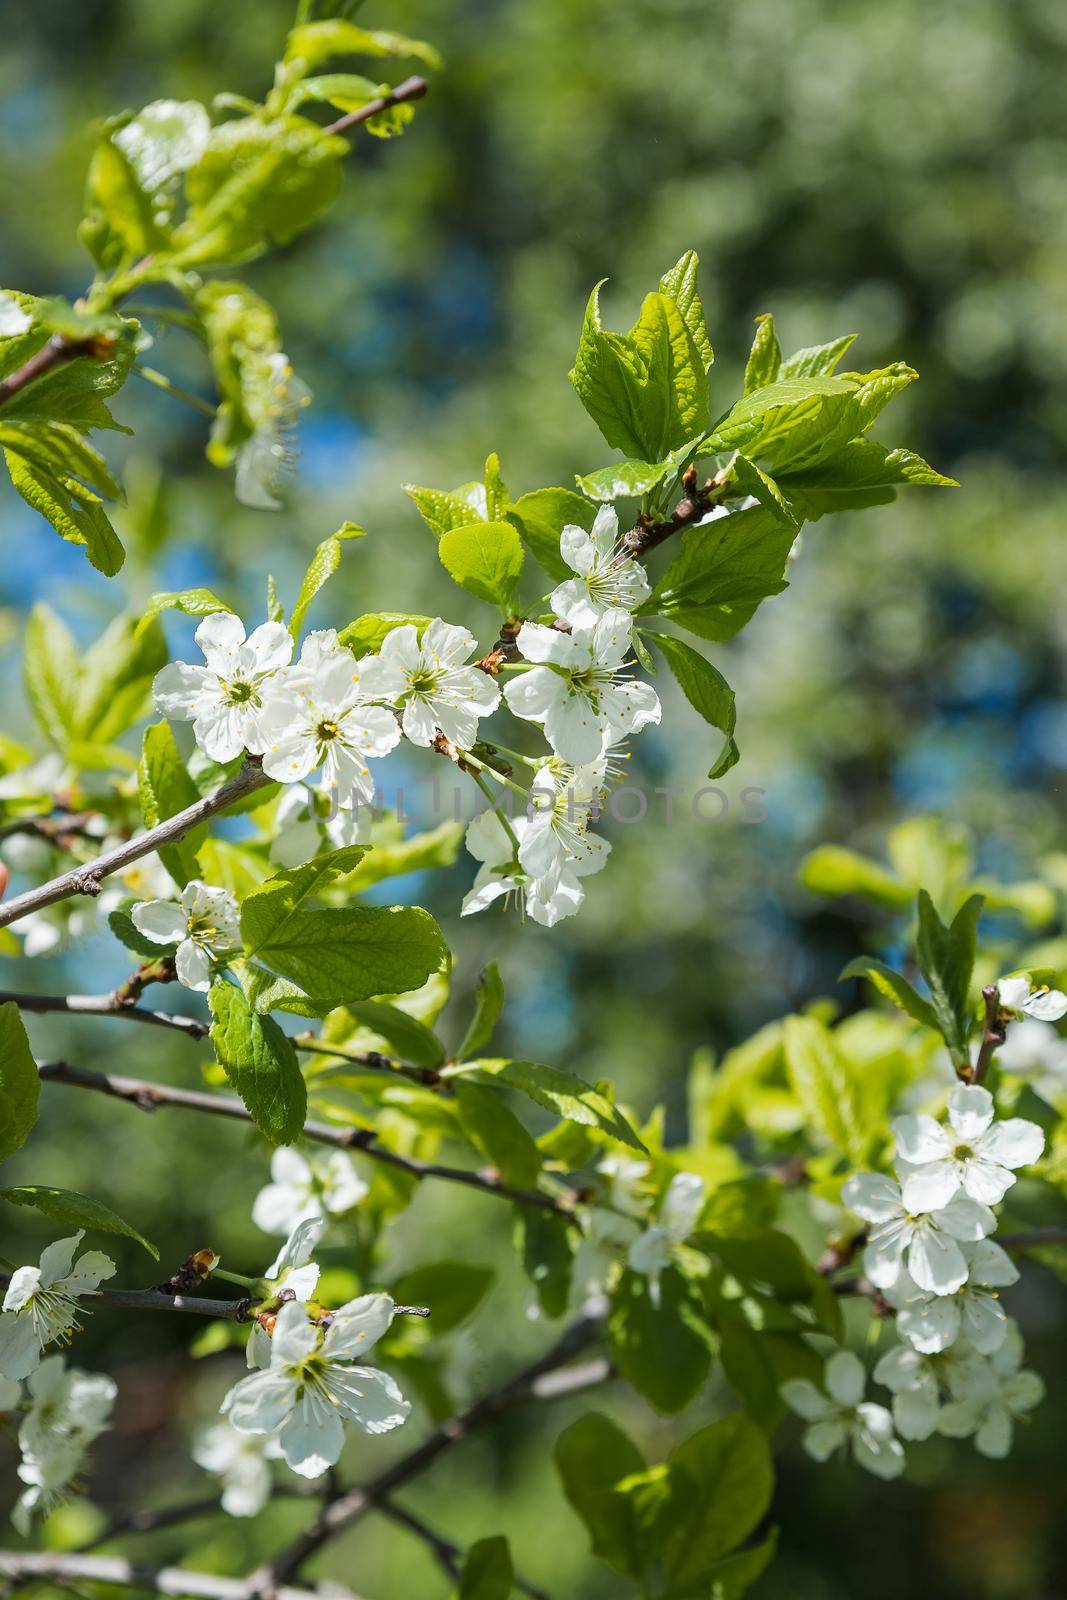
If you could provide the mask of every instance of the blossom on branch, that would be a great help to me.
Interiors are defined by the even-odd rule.
[[[968,1265],[959,1241],[975,1242],[993,1231],[996,1219],[986,1205],[958,1195],[945,1206],[923,1214],[914,1213],[905,1204],[899,1183],[884,1175],[859,1172],[848,1179],[842,1189],[842,1203],[869,1224],[869,1240],[863,1256],[865,1272],[876,1287],[885,1291],[893,1286],[904,1266],[919,1287],[935,1294],[952,1294],[967,1281]]]
[[[788,1406],[808,1424],[802,1437],[805,1450],[816,1460],[823,1463],[838,1450],[850,1443],[856,1462],[883,1480],[898,1477],[905,1466],[904,1450],[895,1435],[890,1411],[878,1404],[864,1401],[866,1375],[862,1362],[850,1351],[840,1350],[827,1361],[824,1374],[825,1394],[808,1379],[793,1379],[780,1386],[780,1394]]]
[[[496,709],[501,696],[492,678],[472,665],[466,665],[477,644],[469,630],[435,619],[428,624],[420,642],[415,624],[398,625],[385,636],[378,656],[363,657],[359,665],[369,692],[401,709],[403,734],[414,744],[429,747],[440,732],[461,750],[468,750],[476,739],[479,720]]]
[[[204,667],[174,661],[159,670],[152,689],[157,708],[167,719],[191,721],[198,746],[210,759],[225,764],[246,752],[262,754],[261,720],[269,690],[291,659],[294,641],[283,623],[267,621],[246,637],[243,623],[234,613],[219,611],[207,616],[196,629],[195,638],[205,657]]]
[[[253,1204],[252,1219],[257,1227],[270,1234],[291,1235],[300,1223],[308,1219],[345,1213],[361,1202],[368,1194],[368,1186],[355,1170],[349,1157],[340,1150],[323,1157],[307,1158],[291,1146],[279,1146],[271,1156],[271,1182],[259,1191]]]
[[[162,899],[135,903],[129,912],[134,925],[146,938],[165,946],[176,946],[175,967],[178,980],[189,989],[206,992],[210,987],[215,968],[241,946],[239,911],[236,899],[230,891],[193,879],[183,888],[177,902]]]
[[[624,555],[619,540],[618,517],[613,505],[602,505],[597,513],[590,532],[574,524],[563,527],[560,538],[560,553],[563,560],[578,576],[560,584],[552,593],[550,601],[553,611],[573,627],[592,627],[604,613],[617,608],[631,613],[651,594],[651,586],[641,564]]]
[[[75,1266],[75,1255],[85,1231],[80,1229],[74,1236],[50,1244],[42,1253],[39,1265],[18,1267],[10,1277],[0,1313],[0,1375],[14,1379],[25,1378],[38,1366],[43,1348],[54,1341],[66,1341],[78,1327],[78,1300],[96,1291],[101,1281],[114,1275],[116,1265],[102,1252],[91,1250],[82,1255]]]
[[[905,1205],[912,1211],[929,1211],[944,1206],[959,1192],[987,1205],[997,1204],[1016,1181],[1013,1169],[1030,1165],[1039,1159],[1044,1147],[1044,1134],[1037,1124],[1018,1118],[994,1123],[994,1100],[986,1088],[958,1083],[949,1096],[947,1128],[928,1115],[908,1113],[891,1123],[903,1177],[902,1190]]]

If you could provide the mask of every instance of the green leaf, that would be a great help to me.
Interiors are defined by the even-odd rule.
[[[74,731],[77,738],[100,745],[112,742],[143,715],[150,702],[153,679],[167,659],[166,643],[160,626],[138,631],[136,616],[124,614],[115,618],[81,658],[75,704]]]
[[[138,797],[145,826],[150,829],[193,804],[201,797],[180,755],[171,729],[165,721],[146,728],[143,738],[141,758],[138,768]],[[183,887],[200,873],[197,853],[207,835],[207,824],[200,824],[174,844],[160,848],[158,854],[164,866],[179,887]]]
[[[839,975],[839,982],[853,977],[867,979],[878,992],[891,1000],[910,1017],[935,1031],[939,1031],[937,1016],[929,1002],[922,998],[905,978],[875,958],[860,956],[849,962]]]
[[[623,1377],[659,1410],[670,1414],[679,1410],[693,1398],[709,1373],[714,1342],[698,1293],[675,1268],[668,1268],[659,1280],[659,1303],[654,1303],[648,1279],[627,1269],[613,1295],[608,1327],[613,1357]]]
[[[127,1237],[138,1243],[155,1259],[159,1260],[159,1252],[146,1238],[103,1203],[79,1192],[39,1185],[21,1185],[10,1187],[0,1188],[0,1197],[15,1205],[33,1208],[55,1221],[78,1228],[93,1229]]]
[[[318,858],[312,863],[274,875],[245,898],[241,913],[242,936],[248,953],[297,986],[319,1015],[350,1002],[417,989],[447,958],[447,950],[435,920],[419,907],[357,907],[310,909],[303,902],[357,865],[363,854],[362,847],[353,846]]]
[[[714,361],[714,353],[708,333],[704,312],[697,288],[697,273],[700,260],[695,250],[688,249],[679,260],[660,280],[659,288],[661,293],[675,302],[699,353],[706,373]]]
[[[507,516],[517,526],[525,544],[549,577],[558,582],[574,576],[572,570],[560,555],[560,536],[564,526],[578,526],[590,532],[598,507],[572,490],[560,488],[544,488],[523,495],[511,505]]]
[[[749,620],[760,601],[787,588],[784,574],[794,534],[780,519],[761,506],[739,511],[688,529],[681,536],[680,549],[639,611],[644,614],[662,613],[706,637],[723,641],[732,637]]]
[[[790,1082],[810,1126],[832,1143],[856,1165],[861,1165],[867,1154],[869,1141],[861,1124],[860,1099],[849,1066],[829,1029],[814,1016],[794,1016],[786,1019],[784,1035],[785,1061]]]
[[[480,503],[474,503],[459,492],[451,492],[404,484],[403,489],[416,506],[427,525],[439,540],[449,530],[470,525],[473,510],[478,520],[487,521],[484,486],[478,486],[481,492]]]
[[[774,1483],[770,1448],[764,1432],[742,1413],[732,1414],[704,1428],[676,1448],[669,1460],[672,1490],[671,1528],[663,1554],[667,1575],[675,1591],[708,1578],[717,1562],[750,1535],[768,1511]],[[687,1495],[680,1486],[686,1479],[691,1487]]]
[[[112,474],[105,459],[76,428],[67,423],[46,421],[26,422],[6,420],[7,406],[0,424],[0,445],[15,452],[44,474],[61,478],[67,476],[81,480],[97,493],[119,499],[123,497],[122,488]]]
[[[675,466],[673,459],[654,464],[649,462],[632,460],[615,463],[588,475],[575,478],[579,488],[594,501],[613,502],[620,498],[642,496],[658,485]]]
[[[889,450],[874,439],[856,438],[826,458],[801,471],[779,474],[778,485],[798,512],[811,522],[829,513],[887,503],[895,499],[897,485],[904,484],[938,487],[957,487],[956,481],[937,472],[915,453],[904,449]]]
[[[456,582],[479,598],[507,609],[523,566],[524,554],[518,532],[510,523],[501,521],[471,523],[449,530],[440,537],[438,552],[442,564]]]
[[[27,697],[37,725],[48,740],[60,750],[65,750],[75,735],[75,708],[78,680],[79,658],[74,638],[64,622],[43,602],[36,602],[27,620],[23,658],[23,676]]]
[[[833,375],[840,360],[853,344],[858,335],[848,334],[828,343],[799,349],[783,361],[778,377],[783,379],[802,380]]]
[[[716,424],[706,444],[710,453],[739,449],[751,460],[761,460],[773,473],[790,467],[797,471],[839,447],[865,426],[862,410],[857,400],[857,380],[831,377],[802,380],[778,380],[743,396]]]
[[[705,362],[675,301],[658,292],[645,297],[638,320],[626,336],[604,332],[601,326],[598,284],[590,295],[576,359],[570,377],[579,398],[609,444],[633,459],[656,462],[707,428],[709,417]]]
[[[775,1557],[778,1543],[778,1529],[772,1529],[763,1540],[746,1549],[724,1558],[709,1569],[706,1578],[712,1585],[710,1592],[715,1600],[737,1600],[761,1577]],[[710,1591],[701,1586],[700,1600]]]
[[[575,1250],[572,1226],[563,1218],[550,1210],[531,1207],[518,1207],[516,1217],[516,1238],[524,1269],[536,1293],[541,1311],[549,1318],[558,1318],[567,1311],[570,1295],[571,1273]]]
[[[775,332],[772,314],[766,313],[756,317],[756,330],[745,370],[743,394],[747,395],[778,380],[782,363],[782,352]]]
[[[485,1048],[491,1038],[502,1010],[504,999],[504,989],[497,962],[491,962],[481,972],[476,989],[474,1011],[470,1022],[456,1053],[456,1060],[463,1061]]]
[[[707,775],[713,780],[728,771],[740,757],[734,737],[736,714],[734,693],[717,669],[689,645],[667,634],[648,635],[662,652],[688,701],[706,722],[724,735],[724,745]]]
[[[479,1540],[469,1548],[463,1563],[459,1584],[453,1592],[453,1600],[507,1600],[511,1594],[514,1575],[508,1541],[503,1534]]]
[[[776,516],[796,533],[800,527],[800,521],[777,482],[743,454],[737,452],[731,463],[731,470],[738,486],[754,498],[766,509]]]
[[[755,1423],[768,1430],[773,1429],[788,1410],[780,1394],[782,1384],[794,1378],[806,1377],[818,1386],[822,1380],[824,1363],[803,1334],[793,1332],[759,1331],[740,1318],[724,1317],[719,1324],[720,1356],[725,1377]]]
[[[432,1030],[400,1008],[375,1000],[349,1003],[346,1008],[354,1020],[380,1037],[404,1060],[432,1069],[442,1065],[446,1057],[445,1049]]]
[[[382,58],[386,57],[415,58],[434,69],[443,65],[439,52],[426,42],[391,31],[366,29],[346,20],[330,19],[299,25],[291,30],[286,41],[285,64],[295,63],[301,72],[310,71],[330,57],[341,55],[358,55]]]
[[[747,1292],[745,1300],[734,1305],[722,1298],[726,1309],[743,1316],[751,1327],[770,1331],[787,1330],[821,1331],[838,1340],[842,1334],[840,1305],[832,1287],[805,1256],[791,1236],[777,1229],[754,1229],[741,1235],[716,1235],[701,1231],[696,1241],[703,1250],[716,1255]]]
[[[79,232],[82,240],[100,265],[110,271],[132,264],[146,255],[166,252],[169,247],[169,231],[159,221],[161,209],[143,186],[133,162],[119,145],[118,136],[108,132],[98,142],[91,158],[86,181],[86,217]]]
[[[625,1575],[639,1580],[655,1558],[655,1545],[649,1538],[647,1524],[643,1526],[636,1499],[623,1491],[626,1480],[634,1480],[646,1472],[645,1460],[631,1440],[608,1416],[591,1412],[561,1432],[554,1453],[565,1496],[588,1530],[593,1552]]]
[[[208,994],[213,1020],[210,1036],[218,1060],[255,1124],[272,1145],[290,1144],[300,1136],[306,1116],[307,1100],[305,1084],[293,1046],[273,1018],[256,1014],[239,988],[222,980],[215,980]]]
[[[485,510],[485,518],[490,522],[503,519],[506,515],[510,502],[510,496],[502,477],[499,456],[494,452],[487,457],[484,470]]]
[[[294,639],[298,637],[308,608],[317,594],[339,566],[341,557],[341,539],[345,537],[359,537],[362,530],[350,535],[343,528],[340,533],[332,535],[318,545],[305,574],[290,620],[289,627]]]
[[[368,613],[356,619],[338,632],[339,643],[352,650],[357,658],[379,651],[385,638],[394,628],[410,624],[415,626],[420,639],[432,619],[421,615],[386,612]]]
[[[505,1182],[518,1187],[529,1188],[536,1183],[542,1164],[540,1153],[534,1140],[500,1095],[489,1087],[459,1078],[454,1085],[457,1105],[464,1133],[500,1173]]]
[[[825,846],[812,851],[801,863],[799,873],[800,882],[812,892],[831,895],[860,895],[898,911],[911,903],[912,890],[883,866],[856,852],[839,846]]]
[[[40,1079],[17,1005],[11,1001],[0,1004],[0,1160],[6,1159],[23,1145],[37,1119]]]
[[[446,1260],[411,1269],[390,1285],[390,1294],[397,1303],[424,1305],[430,1309],[429,1331],[434,1338],[449,1333],[468,1319],[482,1302],[495,1280],[493,1268],[475,1265],[465,1261]]]
[[[976,953],[977,925],[984,902],[983,895],[971,895],[960,908],[950,925],[944,925],[927,891],[921,888],[918,897],[918,931],[916,953],[920,970],[930,990],[932,1007],[954,1064],[969,1064],[969,1041],[973,1020],[970,1004],[970,988]]]
[[[176,609],[188,615],[205,616],[217,612],[232,612],[232,608],[207,589],[195,588],[182,591],[158,592],[150,596],[143,616],[138,626],[138,633],[146,630],[155,618],[167,609]]]
[[[644,1153],[645,1147],[618,1109],[597,1089],[570,1071],[526,1061],[481,1059],[446,1068],[443,1075],[449,1077],[476,1072],[518,1090],[547,1110],[578,1124],[598,1128],[617,1141]]]
[[[345,139],[328,135],[315,123],[295,115],[271,118],[258,114],[223,122],[212,128],[208,148],[186,175],[187,215],[173,235],[174,262],[185,268],[245,260],[262,252],[270,244],[286,244],[309,226],[334,202],[341,183],[341,163],[350,150]]]
[[[84,547],[91,564],[107,576],[113,576],[122,566],[126,555],[120,541],[103,510],[99,497],[70,477],[56,477],[34,466],[11,450],[4,450],[5,458],[14,487],[23,499],[52,525],[64,540]]]

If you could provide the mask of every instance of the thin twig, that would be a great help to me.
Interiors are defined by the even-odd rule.
[[[1006,1249],[1026,1249],[1067,1243],[1067,1226],[1049,1226],[1031,1229],[999,1237],[996,1241]]]
[[[438,1089],[445,1093],[446,1088],[435,1069],[413,1065],[375,1051],[356,1051],[332,1044],[311,1035],[296,1035],[291,1041],[298,1051],[334,1058],[373,1071],[380,1071],[404,1077],[423,1086]]]
[[[88,1291],[78,1297],[81,1302],[100,1301],[108,1305],[137,1310],[168,1311],[241,1322],[249,1320],[249,1308],[251,1303],[247,1297],[240,1300],[219,1300],[168,1294],[158,1290],[137,1290],[113,1288]],[[0,1274],[0,1286],[6,1287],[10,1280],[6,1274]]]
[[[323,133],[329,135],[341,135],[390,107],[422,98],[427,94],[429,86],[426,80],[418,76],[412,76],[385,94],[366,103],[355,111],[347,114],[324,128]]]
[[[73,341],[57,334],[48,339],[40,349],[19,368],[0,383],[0,407],[58,365],[85,355],[93,355],[100,359],[107,359],[114,352],[115,340],[102,339]]]
[[[1007,1018],[1001,1013],[998,986],[992,983],[981,990],[984,1004],[984,1024],[982,1040],[975,1066],[956,1066],[957,1076],[970,1084],[981,1084],[997,1050],[1004,1045],[1006,1037]]]
[[[379,1500],[375,1508],[378,1512],[421,1539],[430,1549],[444,1572],[454,1582],[458,1579],[465,1554],[464,1550],[405,1508],[399,1506],[391,1500]],[[528,1596],[530,1600],[550,1600],[546,1592],[533,1586],[517,1575],[513,1575],[512,1588],[519,1593]]]
[[[573,1212],[565,1200],[543,1191],[523,1189],[505,1183],[492,1171],[454,1168],[403,1156],[376,1143],[376,1133],[369,1129],[342,1129],[314,1121],[305,1124],[301,1136],[313,1141],[349,1151],[359,1151],[369,1159],[395,1167],[418,1181],[435,1178],[455,1183],[523,1205],[545,1209],[570,1218]],[[247,1122],[251,1115],[239,1100],[202,1091],[181,1089],[117,1075],[100,1073],[58,1061],[40,1064],[38,1071],[43,1080],[85,1088],[125,1101],[144,1111],[172,1108],[182,1108]]]
[[[0,1003],[13,1002],[23,1011],[45,1014],[56,1013],[83,1016],[100,1016],[177,1030],[197,1039],[205,1038],[210,1031],[208,1024],[198,1019],[124,1003],[115,991],[100,995],[49,996],[0,991]]]
[[[527,1400],[555,1398],[599,1384],[613,1376],[613,1368],[607,1359],[585,1364],[574,1372],[560,1371],[571,1358],[591,1346],[602,1334],[606,1304],[597,1300],[564,1333],[553,1347],[542,1357],[444,1423],[421,1444],[366,1485],[346,1491],[329,1502],[306,1531],[276,1557],[265,1576],[268,1586],[296,1575],[305,1563],[329,1541],[390,1497],[392,1493],[428,1468],[442,1453]]]
[[[94,896],[100,893],[102,880],[162,847],[175,843],[200,823],[220,813],[271,781],[255,759],[249,759],[235,777],[208,795],[146,832],[137,836],[95,859],[9,901],[0,903],[0,927],[9,925],[26,915],[74,895],[82,894]]]

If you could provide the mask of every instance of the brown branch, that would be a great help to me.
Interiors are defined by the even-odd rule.
[[[0,1003],[13,1002],[23,1011],[44,1014],[58,1013],[79,1016],[101,1016],[181,1031],[195,1039],[203,1039],[209,1032],[209,1025],[198,1019],[137,1006],[124,1000],[121,989],[107,994],[55,996],[0,991]]]
[[[0,841],[23,835],[37,837],[64,849],[78,837],[92,837],[87,826],[100,814],[91,810],[77,813],[70,812],[57,815],[39,815],[16,818],[0,826]]]
[[[443,1453],[472,1434],[496,1421],[502,1414],[530,1400],[552,1399],[604,1382],[614,1374],[610,1362],[603,1358],[566,1371],[566,1362],[592,1345],[602,1334],[606,1306],[600,1300],[588,1308],[545,1355],[441,1425],[423,1443],[364,1486],[353,1488],[333,1498],[304,1533],[276,1557],[263,1577],[265,1588],[296,1575],[304,1564],[338,1533],[353,1525],[405,1483],[422,1473]]]
[[[412,76],[385,94],[369,101],[361,107],[343,116],[323,129],[325,135],[341,135],[390,107],[422,98],[427,94],[429,86],[426,80],[418,76]]]
[[[390,1165],[418,1181],[435,1178],[460,1184],[523,1205],[545,1209],[569,1218],[574,1214],[566,1201],[541,1190],[523,1189],[504,1183],[493,1171],[453,1168],[404,1156],[377,1144],[373,1129],[342,1129],[314,1121],[305,1124],[301,1136],[312,1141],[351,1151],[359,1151],[369,1159]],[[169,1108],[182,1108],[247,1122],[252,1118],[239,1100],[201,1091],[187,1090],[76,1067],[63,1061],[40,1064],[39,1073],[44,1080],[90,1089],[130,1103],[145,1111]]]
[[[996,1241],[1006,1249],[1026,1249],[1067,1243],[1067,1226],[1049,1226],[1036,1228],[1000,1237]]]
[[[248,1321],[250,1301],[247,1297],[240,1300],[223,1300],[167,1294],[158,1290],[133,1290],[116,1288],[112,1289],[98,1289],[80,1296],[81,1301],[97,1300],[109,1305],[137,1310],[169,1311],[241,1322]],[[0,1274],[0,1286],[6,1287],[10,1280],[6,1274]]]
[[[721,502],[725,485],[722,475],[708,479],[702,487],[698,487],[696,471],[690,466],[682,476],[683,495],[668,518],[657,522],[640,517],[634,528],[624,535],[621,544],[622,554],[639,560],[677,532],[693,525]]]
[[[256,1591],[250,1587],[248,1579],[225,1577],[180,1567],[158,1567],[133,1564],[124,1558],[72,1553],[0,1550],[0,1576],[21,1582],[39,1580],[62,1584],[84,1582],[112,1585],[193,1600],[252,1600]],[[319,1600],[314,1591],[282,1586],[274,1592],[273,1600]],[[353,1591],[331,1583],[331,1591],[342,1600],[358,1600]]]
[[[24,389],[59,365],[79,357],[90,355],[98,359],[108,359],[114,352],[115,340],[96,338],[74,341],[57,334],[48,339],[40,349],[19,368],[0,383],[0,406],[4,405]]]
[[[300,1051],[334,1058],[373,1071],[381,1071],[404,1077],[425,1087],[437,1089],[442,1093],[447,1092],[447,1086],[442,1083],[440,1075],[435,1069],[411,1065],[376,1051],[353,1051],[323,1041],[311,1035],[299,1035],[292,1038],[293,1046]]]
[[[998,985],[992,983],[981,990],[984,1004],[984,1024],[982,1040],[977,1059],[972,1068],[969,1064],[956,1065],[957,1076],[964,1082],[978,1084],[982,1082],[997,1050],[1004,1045],[1006,1037],[1007,1018],[1000,1010]]]
[[[139,859],[179,840],[200,823],[218,814],[256,790],[270,784],[271,780],[263,772],[256,758],[249,758],[236,776],[213,792],[148,831],[125,842],[91,862],[79,866],[42,885],[0,905],[0,927],[9,925],[26,915],[77,894],[94,896],[100,893],[103,879],[126,868]]]

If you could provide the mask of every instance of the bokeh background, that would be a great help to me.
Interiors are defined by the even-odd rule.
[[[923,375],[882,421],[883,437],[915,448],[963,485],[809,528],[790,585],[716,661],[738,691],[742,762],[722,783],[730,808],[718,824],[694,821],[686,803],[614,832],[615,853],[578,920],[551,932],[494,917],[456,920],[471,864],[398,886],[438,911],[457,953],[457,1018],[482,963],[499,959],[509,992],[503,1047],[615,1079],[642,1112],[661,1102],[680,1133],[686,1066],[695,1047],[727,1048],[769,1018],[833,989],[839,966],[887,928],[857,901],[824,902],[798,884],[798,864],[815,844],[839,843],[880,855],[887,827],[909,814],[940,814],[971,830],[982,870],[1013,880],[1063,843],[1062,802],[1067,755],[1064,441],[1067,436],[1067,10],[1055,0],[744,0],[539,0],[403,0],[366,18],[433,39],[449,63],[407,138],[359,143],[329,222],[248,274],[279,309],[289,356],[315,395],[303,426],[300,472],[279,515],[244,511],[203,456],[203,418],[133,382],[115,409],[138,433],[105,441],[135,486],[121,525],[134,551],[120,580],[101,581],[6,489],[0,491],[0,643],[7,732],[29,728],[16,702],[21,615],[43,595],[88,639],[126,597],[202,582],[256,615],[268,570],[292,596],[313,544],[349,516],[369,529],[324,597],[320,626],[383,606],[483,620],[437,566],[429,536],[399,484],[450,485],[474,477],[494,449],[514,494],[599,467],[606,456],[566,379],[589,286],[606,275],[609,320],[625,326],[643,292],[687,246],[696,246],[714,345],[713,396],[730,403],[757,313],[773,310],[786,349],[856,330],[858,367],[904,357]],[[1067,1595],[1062,1441],[1067,1402],[1054,1289],[1045,1283],[1017,1303],[1051,1396],[1004,1467],[943,1442],[918,1449],[907,1482],[885,1487],[839,1464],[817,1471],[785,1446],[776,1505],[783,1554],[755,1592],[765,1600],[928,1595],[1014,1600]],[[0,68],[0,249],[4,284],[75,295],[88,276],[75,236],[91,119],[159,97],[263,92],[291,13],[286,0],[42,0],[6,9]],[[106,1174],[110,1198],[176,1257],[208,1241],[251,1271],[270,1247],[247,1218],[266,1154],[229,1127],[155,1121],[53,1088],[33,1147],[34,1177],[89,1189]],[[410,1502],[463,1539],[506,1528],[519,1562],[563,1596],[612,1597],[626,1588],[594,1562],[554,1480],[550,1446],[566,1414],[514,1419],[413,1490]],[[187,1357],[188,1329],[97,1317],[78,1352],[118,1370],[123,1394],[116,1434],[100,1448],[95,1498],[114,1507],[133,1472],[150,1486],[206,1481],[175,1462],[227,1376]],[[443,1232],[456,1259],[502,1259],[509,1224],[488,1203],[423,1196],[395,1235],[399,1266],[439,1256]],[[550,1333],[522,1319],[522,1281],[506,1275],[463,1337],[455,1384],[472,1391]],[[406,1534],[371,1518],[345,1548],[347,1579],[368,1596],[443,1592],[442,1580]],[[692,795],[707,768],[706,730],[662,681],[670,712],[640,743],[641,779]],[[263,1554],[264,1530],[213,1521],[141,1543],[154,1554],[242,1567]],[[80,1030],[39,1023],[39,1052],[143,1071],[145,1041],[107,1023]],[[124,958],[104,936],[66,968],[68,984],[102,990],[124,974]],[[170,333],[152,359],[195,391],[206,384],[195,350]],[[153,1072],[191,1082],[189,1045],[151,1040]],[[651,1454],[668,1447],[673,1430],[635,1404],[628,1420]],[[762,789],[767,820],[747,823],[742,789]],[[10,986],[60,982],[22,969]],[[382,1459],[365,1445],[356,1471]]]

